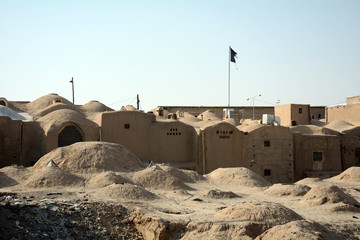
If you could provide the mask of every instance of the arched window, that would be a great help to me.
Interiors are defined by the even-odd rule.
[[[83,141],[83,137],[81,133],[77,127],[73,125],[69,125],[62,129],[58,136],[58,147],[61,147],[70,145],[74,143]]]

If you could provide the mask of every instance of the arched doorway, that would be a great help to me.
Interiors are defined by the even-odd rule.
[[[70,145],[74,143],[83,141],[83,136],[79,129],[75,126],[73,125],[69,125],[64,128],[61,131],[58,136],[58,147],[61,147]]]

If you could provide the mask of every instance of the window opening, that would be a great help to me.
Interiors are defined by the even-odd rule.
[[[264,169],[264,176],[271,176],[271,170],[269,169]]]
[[[323,161],[323,153],[321,152],[313,152],[313,161],[315,162],[319,161]]]

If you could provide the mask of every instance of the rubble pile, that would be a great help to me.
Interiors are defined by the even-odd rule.
[[[86,199],[75,201],[60,201],[48,198],[42,199],[37,199],[33,196],[24,196],[20,198],[15,194],[10,193],[0,197],[0,239],[131,239],[135,240],[139,239],[143,239],[140,233],[137,232],[133,223],[128,220],[128,210],[117,203],[111,203],[85,202]]]

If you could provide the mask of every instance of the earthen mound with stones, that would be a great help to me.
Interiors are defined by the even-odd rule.
[[[300,203],[312,206],[316,206],[331,203],[341,203],[348,204],[354,206],[360,206],[360,203],[353,198],[353,197],[343,192],[339,187],[332,185],[326,185],[324,186],[315,186],[308,192],[304,195],[300,201]]]
[[[185,190],[190,189],[190,188],[177,178],[162,169],[156,165],[155,165],[134,173],[133,180],[134,178],[134,182],[138,183],[144,187],[155,189],[176,190],[182,189]]]
[[[166,164],[158,164],[157,166],[166,172],[167,172],[175,177],[177,177],[180,181],[190,183],[194,183],[198,181],[205,180],[205,178],[201,175],[200,175],[195,171],[181,169],[165,165]]]
[[[219,211],[214,215],[216,218],[229,221],[230,220],[244,220],[251,221],[266,222],[271,223],[275,225],[280,224],[284,224],[292,221],[304,219],[299,215],[293,211],[278,203],[263,202],[251,203],[245,202],[247,203],[238,203],[228,207]]]
[[[108,172],[104,172],[93,175],[86,181],[86,187],[93,188],[101,188],[114,184],[116,184],[131,183],[131,181],[126,178],[115,172],[110,171]]]
[[[272,185],[263,178],[257,174],[246,168],[240,167],[238,168],[219,168],[206,175],[207,180],[208,179],[212,182],[216,184],[221,184],[233,186],[259,187],[267,187]]]
[[[96,193],[100,196],[113,198],[117,199],[118,198],[136,200],[152,200],[156,198],[157,198],[156,195],[148,191],[142,187],[141,186],[125,183],[121,184],[112,184],[106,187],[97,190]]]
[[[80,187],[84,186],[84,180],[77,176],[68,172],[64,171],[59,168],[55,166],[46,166],[42,168],[35,169],[27,180],[22,183],[23,187],[32,188],[38,188],[59,187]]]
[[[292,221],[288,223],[282,225],[278,225],[273,227],[260,235],[255,240],[272,240],[274,239],[291,240],[295,239],[300,240],[311,240],[326,239],[330,240],[345,239],[339,234],[335,233],[329,229],[317,223],[314,223],[303,220],[296,221]]]
[[[241,197],[231,191],[223,191],[216,189],[214,190],[206,190],[202,191],[202,195],[205,197],[213,198],[217,199],[224,198],[234,198]]]
[[[270,187],[264,191],[264,194],[268,195],[277,196],[302,196],[306,194],[310,189],[308,186],[299,184],[298,185],[290,184],[274,184],[274,185]]]
[[[36,168],[41,168],[47,164],[51,160],[64,171],[75,173],[96,173],[106,171],[113,171],[117,172],[126,171],[134,171],[144,169],[144,165],[137,156],[121,145],[117,144],[101,142],[79,142],[69,146],[57,148],[44,156],[32,167]]]
[[[350,167],[340,174],[330,179],[331,180],[348,181],[355,182],[359,182],[360,180],[360,167]]]

